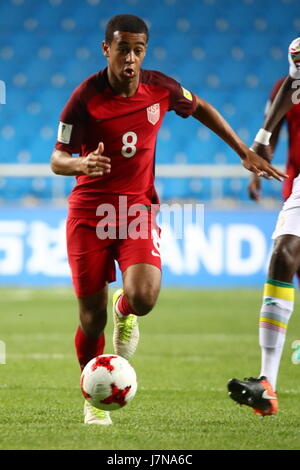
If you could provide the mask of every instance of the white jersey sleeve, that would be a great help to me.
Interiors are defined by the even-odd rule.
[[[296,79],[300,79],[300,37],[299,37],[295,39],[294,39],[291,44],[290,44],[288,53],[289,67],[289,74],[292,78]]]

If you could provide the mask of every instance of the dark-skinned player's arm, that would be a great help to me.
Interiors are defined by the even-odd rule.
[[[209,128],[227,143],[240,157],[243,166],[248,170],[254,173],[258,176],[262,176],[268,178],[272,177],[282,182],[286,175],[270,165],[267,161],[262,158],[248,147],[237,135],[226,120],[221,115],[214,107],[204,100],[197,96],[196,95],[197,103],[194,113],[193,111],[193,117]]]
[[[293,95],[295,92],[294,84],[295,80],[292,76],[287,76],[281,86],[266,115],[263,125],[258,132],[251,147],[255,152],[262,156],[265,160],[271,161],[273,153],[273,147],[270,140],[277,127],[287,112],[291,109],[294,104]]]
[[[73,157],[67,152],[56,149],[53,152],[51,158],[51,169],[56,174],[68,176],[73,176],[85,174],[91,177],[98,177],[110,173],[111,166],[110,162],[110,158],[103,155],[104,150],[104,146],[103,142],[99,142],[97,149],[90,153],[85,157]]]
[[[268,161],[271,162],[276,145],[282,121],[287,112],[293,107],[293,105],[299,102],[299,93],[297,90],[300,84],[300,38],[297,38],[290,44],[288,53],[289,67],[289,74],[283,82],[265,117],[263,125],[257,134],[251,147],[254,151]],[[249,196],[256,200],[259,200],[259,191],[255,187],[255,182]]]
[[[262,179],[255,174],[253,172],[250,177],[248,187],[249,198],[255,201],[258,202],[261,200],[262,184]],[[275,128],[270,138],[270,150],[267,156],[264,156],[264,158],[267,158],[269,162],[271,162],[278,142],[279,138],[280,131],[283,125],[284,119],[281,119]],[[252,143],[254,144],[250,147],[255,149],[256,144]],[[259,151],[257,153],[261,154]]]

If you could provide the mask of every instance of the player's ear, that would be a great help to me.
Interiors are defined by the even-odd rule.
[[[104,56],[109,57],[109,53],[110,47],[109,43],[105,42],[107,41],[102,41],[102,51]]]

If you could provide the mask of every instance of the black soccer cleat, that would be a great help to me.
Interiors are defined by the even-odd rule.
[[[263,416],[274,415],[278,410],[278,402],[276,393],[273,390],[271,385],[265,376],[262,376],[258,378],[246,378],[242,381],[235,379],[230,379],[227,385],[229,397],[241,405],[246,405],[252,407],[254,411],[254,413]]]

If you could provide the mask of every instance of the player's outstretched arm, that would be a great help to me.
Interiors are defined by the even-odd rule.
[[[92,152],[85,157],[74,158],[67,152],[55,149],[54,150],[51,157],[51,168],[54,173],[67,176],[73,176],[85,174],[91,177],[98,177],[110,173],[111,166],[110,163],[110,158],[103,155],[104,149],[104,145],[101,141],[98,145],[97,149]]]
[[[254,173],[258,176],[262,176],[268,178],[274,178],[282,182],[286,175],[276,169],[247,146],[237,135],[226,120],[221,115],[214,107],[204,100],[197,96],[197,105],[193,115],[193,117],[209,128],[221,138],[240,156],[243,166],[248,170]]]

